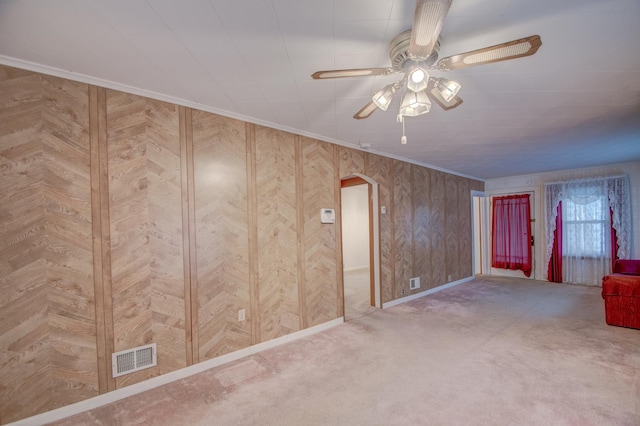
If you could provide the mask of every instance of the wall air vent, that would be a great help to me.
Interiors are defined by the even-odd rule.
[[[156,342],[148,345],[142,346],[112,354],[112,377],[117,377],[157,365],[157,361]]]
[[[410,278],[410,290],[412,290],[420,288],[420,277]]]

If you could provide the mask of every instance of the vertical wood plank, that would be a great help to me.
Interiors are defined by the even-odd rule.
[[[91,193],[92,226],[93,246],[93,268],[95,303],[96,329],[97,363],[99,393],[104,393],[108,391],[108,385],[110,378],[108,371],[109,355],[106,334],[105,290],[103,264],[103,250],[102,222],[103,210],[101,204],[101,193],[103,185],[101,181],[100,158],[100,131],[106,131],[100,127],[100,116],[106,113],[104,104],[100,104],[99,100],[104,102],[104,96],[99,98],[99,91],[104,90],[94,86],[89,86],[89,93],[90,153]]]
[[[0,198],[0,264],[0,309],[2,313],[0,329],[0,417],[3,422],[10,422],[51,409],[53,404],[52,383],[48,352],[48,274],[45,256],[47,245],[45,223],[43,178],[45,165],[44,146],[42,139],[43,94],[41,78],[35,74],[0,66],[0,92],[15,94],[3,97],[0,106],[0,122],[5,123],[0,129]]]
[[[199,358],[203,360],[217,357],[250,346],[251,330],[250,321],[238,321],[238,312],[242,309],[248,310],[250,305],[249,262],[247,215],[246,124],[240,121],[205,112],[194,111],[193,120],[195,203],[196,243],[198,278]]]
[[[296,244],[298,264],[297,272],[299,317],[299,325],[300,329],[304,329],[308,327],[307,311],[305,301],[307,295],[306,291],[305,272],[306,261],[304,261],[306,252],[305,247],[305,212],[305,203],[303,165],[303,150],[301,138],[298,134],[294,136],[295,151],[295,171],[296,193]]]
[[[390,233],[390,245],[389,256],[391,260],[389,282],[387,286],[389,294],[389,300],[397,299],[396,272],[398,268],[396,258],[396,238],[395,221],[396,217],[395,200],[395,186],[396,166],[397,162],[394,160],[389,160],[389,205],[387,209],[390,221],[389,231]]]
[[[394,160],[393,195],[394,228],[395,273],[395,298],[403,297],[409,294],[409,280],[413,275],[413,224],[412,220],[413,212],[413,202],[411,196],[411,164]]]
[[[107,90],[109,201],[109,217],[111,248],[112,294],[114,326],[114,351],[121,351],[152,342],[150,278],[150,256],[149,241],[146,227],[148,216],[148,184],[146,171],[146,103],[144,99],[123,93]],[[116,387],[120,388],[140,380],[148,371],[142,371],[116,378]]]
[[[458,208],[458,181],[460,178],[454,175],[447,174],[445,178],[445,205],[444,214],[445,218],[444,222],[445,246],[444,244],[445,254],[445,273],[448,282],[451,275],[451,282],[461,278],[459,275],[459,249],[461,232],[458,228],[459,215]]]
[[[446,283],[445,246],[445,190],[445,173],[438,171],[430,170],[431,194],[431,204],[429,233],[431,241],[431,260],[432,280],[429,284],[429,289]]]
[[[250,310],[249,315],[251,330],[251,345],[261,342],[260,329],[260,315],[259,304],[260,296],[258,282],[258,269],[259,265],[258,238],[257,188],[256,165],[256,149],[255,124],[246,123],[245,128],[247,147],[246,159],[247,167],[247,203],[248,219],[249,275],[250,299]]]
[[[184,258],[183,254],[181,158],[178,109],[175,105],[108,90],[107,103],[108,131],[109,200],[113,313],[114,321],[114,350],[119,351],[154,342],[158,345],[158,366],[116,378],[118,388],[186,366],[184,295]]]
[[[416,291],[424,291],[423,285],[426,286],[432,281],[431,260],[432,252],[433,248],[431,243],[429,230],[430,222],[429,211],[430,213],[430,180],[429,169],[416,165],[412,165],[413,174],[412,179],[412,195],[414,215],[414,250],[413,254],[414,270],[414,276],[420,277],[421,281],[421,288]]]
[[[199,353],[199,325],[198,308],[199,304],[198,297],[198,279],[197,262],[196,239],[195,192],[194,161],[193,130],[193,109],[186,108],[184,114],[186,178],[186,183],[188,210],[188,240],[189,276],[190,284],[189,288],[190,310],[191,313],[189,318],[191,343],[190,347],[192,360],[193,364],[200,362]]]
[[[297,274],[298,262],[296,246],[296,211],[295,152],[294,135],[260,126],[256,126],[256,164],[259,262],[258,269],[260,292],[260,333],[262,341],[270,340],[299,330],[299,311]]]
[[[11,94],[3,97],[0,106],[0,121],[4,124],[0,130],[0,185],[0,272],[0,309],[2,316],[0,327],[0,415],[3,422],[10,422],[98,395],[99,389],[97,365],[96,319],[93,268],[93,246],[91,174],[91,147],[89,131],[89,85],[0,66],[0,92]]]
[[[306,301],[306,307],[301,311],[305,316],[305,327],[314,326],[335,319],[337,301],[336,296],[338,292],[337,283],[331,278],[337,276],[335,247],[336,247],[336,231],[340,225],[338,221],[339,209],[336,213],[336,224],[320,224],[319,212],[323,208],[332,208],[336,205],[334,191],[339,180],[334,179],[333,152],[331,145],[309,138],[302,138],[300,158],[301,164],[299,178],[304,181],[304,189],[299,198],[302,205],[299,209],[303,214],[299,217],[302,223],[300,231],[303,239],[303,251],[301,261],[306,267],[302,278],[306,281],[305,286],[301,287]]]
[[[101,231],[102,277],[104,312],[104,327],[107,370],[107,392],[116,389],[116,383],[112,376],[112,366],[109,357],[114,351],[114,332],[112,286],[111,257],[111,246],[109,200],[108,148],[107,127],[107,93],[105,88],[98,88],[97,94],[98,112],[98,143],[100,195],[100,221]]]
[[[191,230],[195,224],[190,221],[191,212],[190,208],[189,185],[189,169],[193,167],[193,164],[188,157],[187,152],[187,144],[192,145],[191,118],[191,114],[186,107],[180,106],[179,111],[180,162],[181,184],[182,233],[183,255],[183,265],[185,324],[185,346],[186,362],[188,366],[194,363],[193,329],[197,329],[197,316],[196,319],[196,328],[193,323],[194,315],[197,315],[197,309],[192,309],[193,304],[192,299],[192,285],[195,285],[191,279],[192,260],[191,255],[193,250],[192,247],[193,242],[190,234]]]
[[[95,299],[93,279],[93,254],[91,216],[91,199],[88,85],[54,77],[43,76],[43,107],[42,135],[45,164],[43,176],[45,233],[47,237],[47,248],[45,252],[48,279],[48,337],[53,408],[67,405],[98,394],[96,338],[95,331]],[[65,392],[54,391],[65,388]]]
[[[334,191],[334,201],[336,218],[335,253],[336,275],[336,284],[337,282],[336,293],[337,317],[344,317],[344,285],[343,262],[342,242],[341,199],[340,152],[340,147],[337,145],[333,145],[331,150],[333,171]]]

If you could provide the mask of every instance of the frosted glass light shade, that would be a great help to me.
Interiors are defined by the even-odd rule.
[[[442,97],[447,103],[454,99],[461,88],[460,84],[454,81],[444,78],[437,78],[434,85]]]
[[[415,92],[408,90],[405,95],[402,102],[400,109],[399,114],[403,116],[409,116],[413,117],[421,115],[429,112],[431,106],[431,102],[424,91]]]
[[[380,90],[372,97],[372,101],[375,103],[377,107],[383,111],[387,110],[391,102],[393,95],[396,91],[396,87],[393,83]]]

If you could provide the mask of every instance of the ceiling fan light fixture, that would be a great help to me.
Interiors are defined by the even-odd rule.
[[[400,115],[413,117],[421,115],[430,111],[431,103],[427,95],[424,91],[415,92],[408,90],[403,98],[399,113]]]
[[[392,98],[394,94],[397,89],[397,84],[389,84],[379,91],[372,97],[372,101],[376,104],[377,107],[383,111],[387,110],[391,102]]]
[[[461,86],[458,82],[444,78],[436,78],[434,83],[435,88],[447,103],[452,101],[456,96],[460,90]]]
[[[427,87],[428,83],[429,75],[426,68],[419,64],[414,64],[409,67],[407,71],[407,88],[414,92],[419,92],[423,90]]]

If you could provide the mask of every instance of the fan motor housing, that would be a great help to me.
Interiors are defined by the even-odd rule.
[[[434,65],[438,59],[438,55],[440,46],[440,37],[434,46],[433,52],[426,59],[418,58],[412,58],[408,53],[410,44],[411,34],[411,28],[397,35],[390,43],[389,50],[390,48],[390,54],[389,52],[391,63],[393,68],[399,71],[403,71],[405,63],[410,60],[423,62],[430,67]]]

